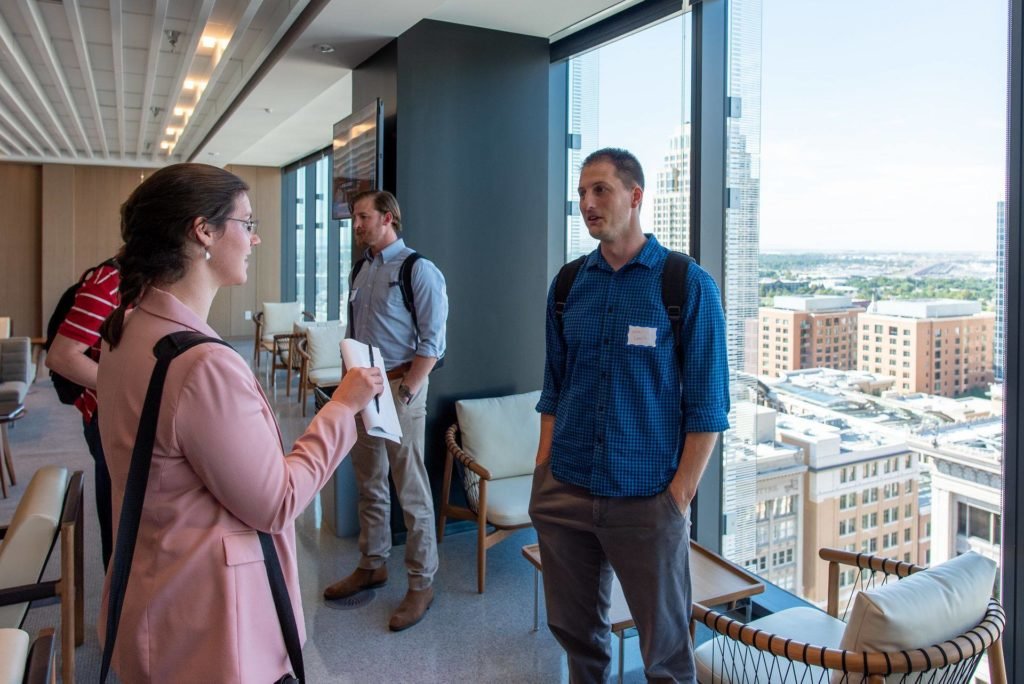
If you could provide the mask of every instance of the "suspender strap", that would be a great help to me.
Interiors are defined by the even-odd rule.
[[[138,534],[145,497],[163,390],[169,365],[174,358],[195,346],[205,343],[216,343],[231,347],[222,340],[191,331],[182,331],[167,335],[154,346],[154,353],[157,359],[146,394],[129,468],[113,557],[103,655],[101,664],[100,683],[105,682],[108,675]],[[259,532],[272,595],[281,625],[287,651],[293,668],[300,681],[304,681],[304,671],[296,623],[277,553],[270,535]]]

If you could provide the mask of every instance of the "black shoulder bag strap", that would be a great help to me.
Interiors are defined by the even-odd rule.
[[[584,255],[572,261],[565,264],[560,270],[556,278],[554,290],[554,297],[555,315],[560,334],[563,328],[563,316],[566,302],[579,271],[586,260],[587,255]]]
[[[417,314],[415,308],[414,297],[412,283],[412,272],[414,264],[423,256],[414,251],[404,259],[399,271],[399,284],[404,306],[411,316],[414,328],[418,337],[420,335]]]
[[[683,312],[688,296],[688,272],[689,266],[693,259],[687,255],[679,252],[670,251],[666,258],[661,279],[662,301],[671,324],[677,357],[681,369],[683,358],[683,351],[681,341],[682,320]]]
[[[167,335],[154,346],[154,353],[157,359],[146,394],[130,463],[114,552],[110,583],[105,640],[99,681],[103,684],[108,675],[136,543],[145,497],[163,389],[169,365],[174,358],[195,346],[205,343],[216,343],[231,347],[223,340],[191,331],[182,331]],[[271,590],[291,664],[300,682],[305,680],[303,663],[295,618],[277,553],[271,535],[258,531]],[[286,677],[279,681],[295,681]]]

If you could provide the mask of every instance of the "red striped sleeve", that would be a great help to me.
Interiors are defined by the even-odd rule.
[[[119,271],[107,264],[96,269],[78,290],[73,306],[58,330],[59,334],[92,347],[98,352],[99,330],[101,324],[117,306],[119,301],[118,287],[119,283]]]
[[[74,305],[59,328],[57,333],[89,346],[89,356],[95,360],[99,359],[100,347],[99,328],[104,320],[119,304],[119,271],[111,266],[105,265],[96,269],[86,280],[76,294]],[[96,392],[90,389],[86,389],[74,403],[87,423],[91,421],[97,407]]]

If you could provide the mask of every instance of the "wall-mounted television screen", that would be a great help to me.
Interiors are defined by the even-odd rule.
[[[383,135],[383,106],[379,98],[335,124],[333,130],[332,218],[338,220],[350,218],[349,200],[360,192],[382,188]]]

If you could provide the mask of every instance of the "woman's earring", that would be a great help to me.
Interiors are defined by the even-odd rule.
[[[205,256],[205,260],[209,261],[211,259],[211,255],[208,249],[204,248]]]

